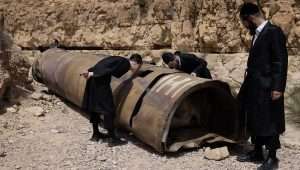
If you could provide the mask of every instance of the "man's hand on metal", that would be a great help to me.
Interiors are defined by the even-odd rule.
[[[193,72],[189,75],[196,77],[197,77],[196,73]]]
[[[271,93],[272,99],[273,101],[278,99],[284,94],[282,92],[276,91],[272,91],[272,95]]]
[[[93,76],[93,72],[84,72],[79,75],[82,76],[87,79],[88,79]]]

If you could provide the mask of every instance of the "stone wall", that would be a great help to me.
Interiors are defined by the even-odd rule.
[[[32,0],[1,0],[0,5],[0,11],[5,17],[5,22],[8,31],[12,34],[14,42],[19,46],[33,48],[43,45],[49,45],[55,39],[59,40],[64,46],[97,47],[98,49],[117,50],[123,49],[130,50],[135,50],[176,49],[190,51],[213,53],[234,53],[245,52],[250,41],[250,37],[239,21],[238,12],[239,7],[244,0],[128,0],[46,0],[42,1]],[[251,0],[259,3],[266,15],[272,22],[281,26],[288,37],[288,44],[291,54],[299,53],[300,45],[300,0]]]

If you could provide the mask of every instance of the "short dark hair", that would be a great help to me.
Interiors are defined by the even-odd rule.
[[[175,50],[174,55],[178,55],[178,57],[181,53],[181,51],[176,51]]]
[[[165,64],[166,63],[167,64],[175,59],[174,55],[173,54],[169,52],[166,52],[162,54],[162,58]]]
[[[240,11],[240,17],[242,20],[246,20],[250,15],[255,15],[260,13],[260,9],[259,8],[256,4],[250,3],[245,3],[241,6]]]
[[[138,64],[143,64],[143,61],[141,55],[140,55],[136,53],[131,55],[130,60],[136,62]]]

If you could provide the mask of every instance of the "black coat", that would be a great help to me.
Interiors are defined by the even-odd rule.
[[[192,54],[182,53],[178,56],[180,57],[181,65],[178,69],[182,71],[191,74],[189,73],[195,72],[198,77],[210,79],[212,78],[210,72],[207,68],[207,62],[203,59],[199,58]]]
[[[246,122],[250,135],[255,136],[271,136],[280,134],[285,131],[284,102],[284,97],[274,101],[271,98],[271,92],[275,90],[281,92],[285,91],[287,75],[288,55],[286,45],[286,38],[282,30],[278,27],[268,22],[259,35],[253,46],[251,47],[247,64],[247,71],[246,76],[239,93],[238,98],[240,100],[242,108],[246,115]]]
[[[110,85],[111,79],[111,75],[118,78],[125,74],[125,73],[129,71],[130,67],[130,63],[129,63],[128,59],[122,57],[116,56],[111,56],[100,61],[94,66],[87,70],[90,72],[94,72],[94,76],[90,78],[87,82],[82,106],[85,111],[90,112],[95,112],[105,114],[112,114],[115,112],[115,108],[113,100],[112,90]]]

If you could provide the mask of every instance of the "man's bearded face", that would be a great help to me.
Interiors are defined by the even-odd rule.
[[[256,23],[255,25],[254,22],[249,19],[246,19],[242,20],[243,25],[249,30],[251,35],[255,35],[257,26],[256,27]]]

